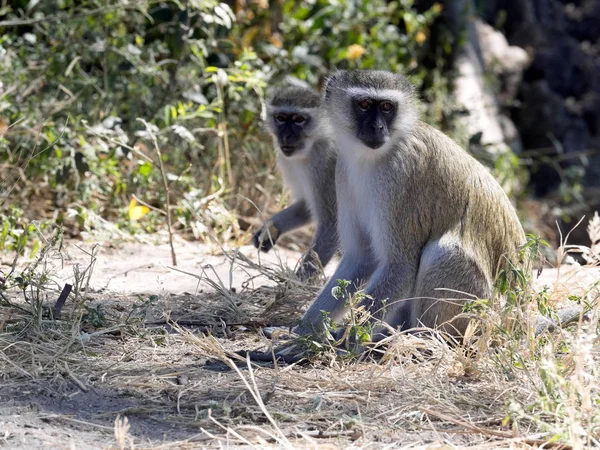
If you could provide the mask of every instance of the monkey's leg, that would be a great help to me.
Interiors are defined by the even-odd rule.
[[[307,279],[315,275],[320,269],[320,267],[325,267],[335,253],[338,247],[338,242],[335,221],[328,224],[319,224],[314,237],[311,251],[307,252],[303,257],[299,268],[296,273],[300,279]]]
[[[437,328],[455,338],[460,339],[464,333],[469,322],[468,318],[454,318],[461,313],[466,301],[476,298],[489,298],[492,291],[492,282],[478,263],[462,245],[458,239],[444,238],[429,242],[423,249],[415,288],[414,297],[418,299],[411,322],[411,326],[424,326],[430,328]]]
[[[254,246],[262,251],[267,252],[272,248],[280,235],[305,225],[310,222],[311,216],[304,199],[294,203],[288,207],[277,213],[271,218],[265,224],[253,237],[253,242]]]
[[[407,260],[402,262],[383,264],[376,270],[365,289],[365,294],[371,297],[362,303],[368,307],[371,314],[376,320],[384,320],[393,327],[404,326],[408,324],[410,320],[410,312],[413,308],[413,304],[414,300],[410,299],[413,289],[417,271],[416,265]],[[382,330],[376,330],[376,335]]]
[[[361,282],[370,276],[374,267],[372,260],[369,256],[358,256],[354,254],[346,254],[342,258],[335,272],[309,308],[305,314],[300,325],[294,330],[297,334],[306,335],[313,333],[320,334],[323,330],[323,326],[322,311],[329,313],[329,317],[336,322],[343,318],[348,310],[346,303],[346,298],[337,299],[333,296],[332,291],[337,285],[337,280],[347,280],[351,282],[346,291],[350,296],[357,290]]]

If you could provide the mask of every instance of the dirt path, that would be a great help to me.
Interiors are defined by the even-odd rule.
[[[93,271],[92,287],[97,291],[109,291],[123,293],[180,294],[184,292],[193,293],[206,288],[193,275],[202,276],[204,271],[205,276],[222,281],[227,288],[240,288],[249,277],[257,275],[257,271],[246,272],[221,254],[218,249],[212,249],[204,244],[179,241],[175,245],[178,264],[175,268],[183,272],[173,270],[170,247],[166,244],[152,246],[144,243],[130,243],[114,247],[104,244],[99,244],[97,261]],[[253,246],[244,246],[237,249],[241,254],[257,262],[268,265],[293,267],[301,255],[299,252],[278,248],[268,253],[259,254]],[[69,254],[71,260],[65,260],[63,269],[59,271],[59,277],[66,281],[73,276],[73,265],[78,264],[82,266],[89,264],[91,258],[85,253],[91,251],[91,245],[82,246],[83,251],[71,244]],[[267,282],[265,278],[258,278],[255,283],[255,288]]]
[[[69,375],[56,375],[52,379],[42,376],[21,377],[15,382],[4,360],[0,365],[3,381],[0,388],[0,447],[20,449],[43,448],[108,448],[115,445],[114,422],[117,415],[127,416],[131,428],[129,435],[136,443],[135,448],[154,447],[163,442],[172,442],[175,447],[189,445],[195,449],[209,438],[195,424],[191,425],[177,415],[165,421],[164,415],[172,416],[174,405],[172,398],[150,400],[136,389],[127,387],[130,381],[179,387],[179,376],[185,373],[187,390],[191,383],[200,387],[201,395],[207,395],[202,389],[223,382],[222,367],[216,372],[202,368],[207,359],[180,348],[156,348],[155,334],[164,334],[166,312],[171,319],[195,322],[208,304],[214,305],[225,300],[214,294],[214,289],[196,277],[205,276],[233,291],[252,291],[274,282],[261,276],[259,271],[241,267],[222,255],[214,255],[207,245],[177,242],[178,271],[172,269],[170,246],[133,243],[119,245],[99,244],[96,249],[87,305],[92,309],[100,307],[110,319],[120,318],[148,298],[156,299],[143,310],[144,322],[158,325],[147,330],[150,337],[117,338],[109,333],[92,339],[90,346],[101,347],[101,363],[96,357],[87,368],[74,361]],[[74,284],[74,269],[85,271],[90,265],[93,245],[74,241],[66,243],[68,258],[48,258],[47,263],[58,286],[44,293],[51,305],[65,283]],[[301,253],[282,249],[259,255],[253,247],[246,246],[239,249],[240,253],[255,261],[275,267],[293,267]],[[240,341],[249,340],[249,345],[256,346],[256,334],[241,332],[231,347],[240,347]],[[206,415],[206,405],[223,401],[223,395],[214,395],[214,400],[204,399],[199,409]],[[6,269],[13,259],[7,258],[0,262],[0,268]],[[41,356],[39,361],[52,367],[52,362]],[[166,387],[150,388],[156,395]],[[14,292],[16,302],[25,305]],[[252,278],[252,282],[243,288],[243,284]],[[191,438],[193,443],[182,442]],[[29,370],[27,366],[19,375]],[[243,394],[243,388],[235,396]]]
[[[274,299],[283,296],[283,301],[307,303],[319,287],[308,288],[299,294],[291,287],[284,288],[255,270],[240,267],[221,255],[211,255],[208,246],[179,242],[177,246],[178,269],[198,275],[204,274],[235,292],[238,311],[197,278],[170,269],[170,251],[167,245],[127,244],[116,247],[99,245],[87,303],[90,310],[101,311],[105,319],[95,327],[84,323],[84,335],[72,335],[69,329],[59,336],[46,331],[27,343],[9,332],[0,347],[0,439],[0,447],[15,449],[81,449],[118,448],[114,425],[117,417],[126,417],[131,428],[124,436],[125,448],[168,448],[241,447],[350,448],[380,448],[386,445],[422,445],[449,442],[456,446],[484,445],[491,437],[476,433],[456,434],[452,423],[439,424],[416,426],[413,411],[426,411],[442,404],[423,393],[427,392],[460,392],[461,403],[457,415],[502,423],[504,411],[485,406],[509,388],[455,375],[454,362],[414,364],[386,369],[367,363],[338,368],[334,375],[328,365],[282,370],[256,367],[254,371],[259,393],[278,425],[270,424],[239,374],[207,359],[209,340],[198,339],[201,322],[210,322],[219,346],[231,350],[265,347],[252,325],[219,327],[220,319],[238,314],[260,323]],[[82,270],[89,266],[91,245],[68,242],[69,260],[53,260],[57,267],[56,288],[43,293],[52,304],[64,283],[73,283],[74,266]],[[571,292],[600,276],[600,271],[581,271],[561,278]],[[296,252],[280,250],[261,257],[264,264],[292,266],[300,255]],[[553,284],[557,275],[556,270],[545,270],[537,285]],[[167,319],[186,321],[192,325],[178,332],[167,325]],[[257,252],[251,247],[241,247],[240,252],[255,261]],[[235,428],[241,425],[259,427],[272,434],[272,438],[260,430]],[[238,430],[245,438],[224,432],[228,427]],[[8,332],[11,316],[7,314],[2,319]],[[313,437],[318,432],[329,433],[327,439]],[[258,275],[248,287],[243,284]],[[242,376],[248,377],[248,369],[242,369]],[[17,303],[21,294],[13,293]]]

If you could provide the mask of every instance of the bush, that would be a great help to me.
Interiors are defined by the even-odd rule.
[[[225,238],[241,236],[236,217],[257,216],[252,202],[279,188],[274,172],[274,154],[262,124],[267,86],[288,83],[306,84],[317,87],[332,68],[377,68],[408,72],[428,103],[426,120],[451,129],[447,81],[441,74],[452,44],[449,33],[430,33],[443,8],[437,3],[425,11],[418,11],[411,1],[388,2],[363,0],[356,2],[324,0],[306,2],[258,0],[234,11],[227,4],[214,1],[142,1],[58,0],[41,2],[12,1],[0,13],[0,124],[3,191],[11,189],[10,203],[19,205],[31,219],[45,216],[60,223],[67,221],[72,229],[94,227],[97,216],[116,222],[119,227],[131,231],[153,231],[162,225],[166,202],[153,136],[160,148],[171,193],[170,199],[177,227],[191,236],[207,239],[211,230]],[[150,211],[143,221],[131,221]]]

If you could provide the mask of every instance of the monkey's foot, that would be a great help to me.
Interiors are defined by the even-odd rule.
[[[320,262],[318,255],[313,250],[309,250],[308,252],[303,255],[299,263],[299,266],[295,272],[296,277],[302,281],[309,282],[317,279],[324,274],[323,267]]]

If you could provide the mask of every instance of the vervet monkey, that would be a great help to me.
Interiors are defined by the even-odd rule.
[[[291,87],[275,91],[267,107],[267,120],[268,128],[273,137],[279,169],[285,183],[290,189],[295,202],[269,219],[260,231],[254,235],[253,242],[256,247],[265,252],[269,251],[282,234],[308,224],[313,219],[316,223],[316,232],[313,239],[311,249],[302,259],[297,274],[301,279],[309,278],[319,270],[319,262],[324,268],[338,249],[338,242],[336,230],[336,204],[335,181],[336,150],[331,132],[321,118],[320,108],[321,98],[319,93],[311,89],[295,87]],[[318,257],[319,261],[315,261],[314,254]]]
[[[364,305],[374,318],[384,320],[391,326],[406,329],[417,327],[437,328],[457,337],[463,334],[469,320],[455,317],[461,313],[466,298],[490,298],[497,269],[505,266],[506,258],[515,258],[518,246],[526,241],[524,233],[515,211],[503,189],[483,166],[444,134],[419,120],[417,99],[412,85],[404,76],[383,71],[336,71],[326,83],[323,106],[335,135],[338,152],[336,183],[338,210],[338,227],[342,256],[337,270],[310,307],[295,331],[302,335],[323,330],[322,310],[338,322],[348,310],[344,299],[336,299],[331,292],[340,278],[351,281],[348,292],[354,293],[362,281],[366,281]]]

